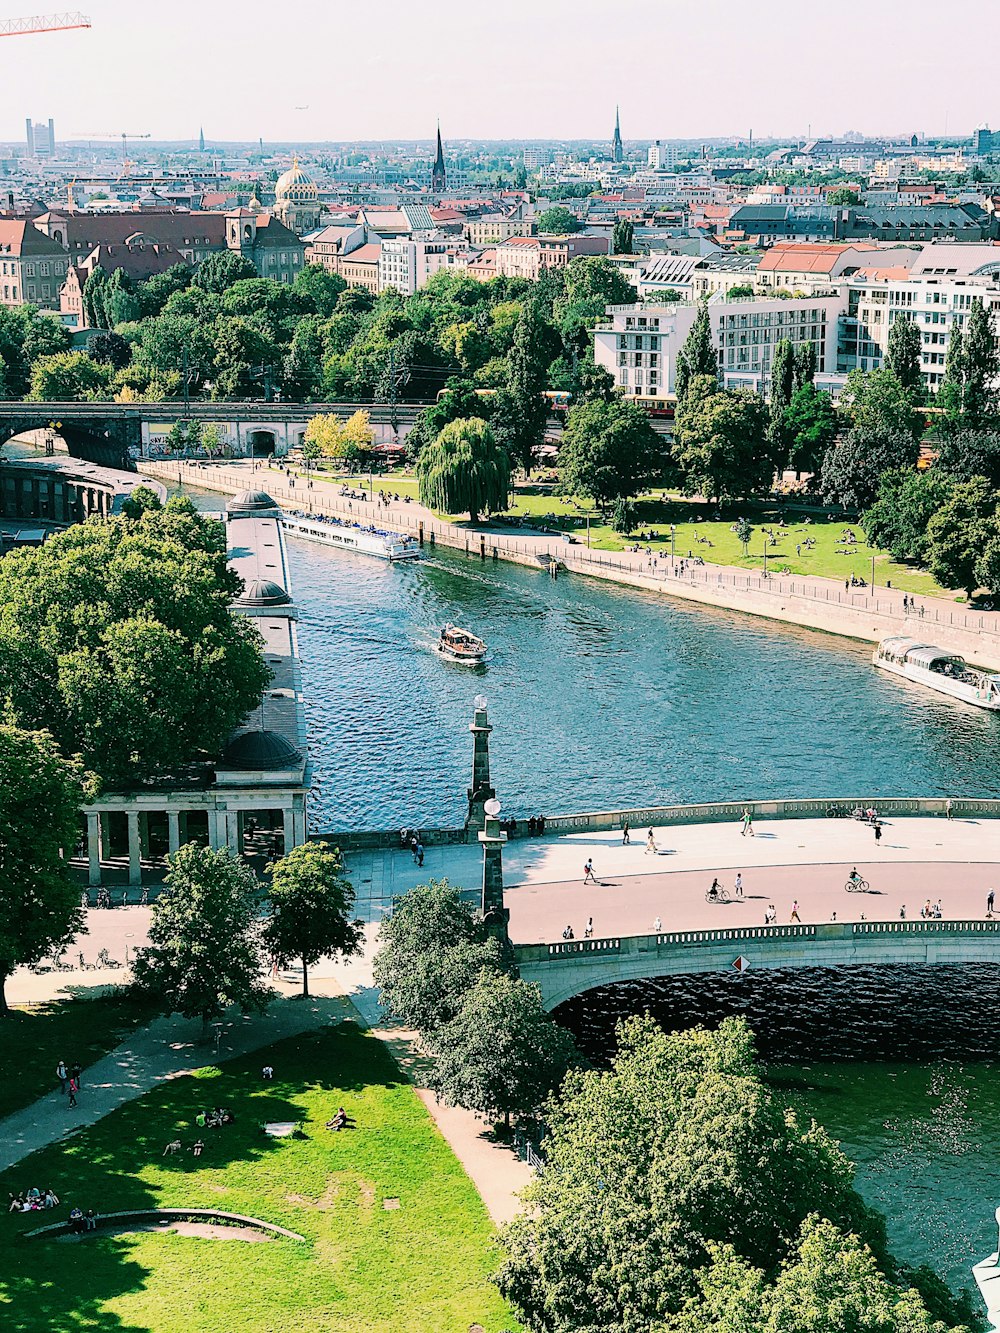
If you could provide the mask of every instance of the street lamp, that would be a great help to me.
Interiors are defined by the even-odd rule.
[[[670,530],[671,554],[671,566],[673,569],[675,554],[675,546],[676,524],[670,523]]]
[[[767,570],[767,538],[765,534],[763,545],[763,577],[765,581],[768,577]]]
[[[873,552],[871,559],[871,587],[873,591],[875,587],[875,555]]]

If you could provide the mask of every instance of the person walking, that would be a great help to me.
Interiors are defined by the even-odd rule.
[[[75,1083],[78,1091],[82,1080],[82,1067],[78,1061],[74,1061],[69,1070],[71,1080]]]
[[[626,846],[630,845],[630,826],[628,821],[626,820],[623,826],[622,846]]]
[[[71,1077],[69,1081],[69,1092],[68,1107],[74,1110],[77,1106],[77,1101],[76,1094],[79,1086],[76,1079]]]
[[[741,836],[745,836],[749,833],[750,836],[754,836],[752,815],[748,807],[744,807],[742,818],[742,825]]]
[[[992,917],[994,909],[995,894],[992,888],[988,892],[986,901],[987,915],[988,917]]]
[[[880,843],[882,835],[881,830],[881,824],[877,819],[873,823],[874,836],[876,845]]]
[[[790,916],[790,922],[801,922],[798,909],[799,907],[797,900],[794,900],[793,903]]]
[[[734,891],[737,897],[743,898],[743,884],[741,871],[737,873],[734,883]]]
[[[648,831],[646,843],[645,854],[657,854],[658,851],[654,836],[654,832],[651,827]]]
[[[588,939],[593,937],[593,921],[592,917],[588,917],[587,924],[585,928],[584,937]]]
[[[417,866],[422,868],[424,862],[425,850],[422,843],[418,841],[415,851],[415,855]]]
[[[584,868],[584,876],[583,883],[587,884],[588,882],[597,883],[593,868],[592,859],[588,858]]]
[[[68,1076],[68,1072],[64,1061],[60,1059],[57,1064],[55,1075],[60,1083],[60,1093],[65,1095]],[[992,900],[992,891],[990,897]]]
[[[659,934],[662,930],[662,922],[660,916],[655,916],[653,924],[653,932]]]
[[[953,813],[952,802],[950,798],[947,798],[945,807],[946,819],[950,822],[953,818]]]

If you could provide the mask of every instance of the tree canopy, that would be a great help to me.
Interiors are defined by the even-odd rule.
[[[753,494],[770,488],[784,446],[768,439],[766,429],[767,413],[759,395],[747,390],[721,390],[714,375],[698,375],[689,382],[684,402],[678,406],[672,454],[680,471],[684,493],[716,500]]]
[[[718,379],[718,355],[712,338],[711,325],[707,302],[702,301],[699,306],[694,322],[676,358],[675,387],[678,406],[684,404],[690,385],[700,377],[707,376]]]
[[[30,732],[0,724],[0,1014],[7,1009],[3,986],[16,966],[36,963],[83,927],[79,888],[70,871],[69,860],[80,833],[80,807],[93,789],[77,761],[63,758],[48,732]]]
[[[537,231],[542,234],[555,234],[562,235],[575,233],[581,230],[583,225],[575,214],[568,208],[556,205],[548,208],[539,213],[536,218]]]
[[[547,1166],[526,1190],[526,1208],[501,1232],[502,1261],[495,1280],[526,1328],[546,1333],[636,1333],[644,1329],[822,1333],[850,1327],[881,1333],[930,1333],[934,1326],[917,1297],[891,1285],[884,1223],[853,1190],[853,1166],[820,1126],[802,1123],[768,1088],[758,1073],[750,1033],[743,1020],[726,1019],[715,1032],[664,1033],[646,1016],[619,1025],[617,1054],[607,1070],[572,1071],[545,1110]],[[886,1312],[882,1323],[826,1322],[842,1297],[850,1309]]]
[[[857,424],[842,438],[830,445],[823,461],[821,475],[821,492],[826,503],[838,503],[851,512],[861,512],[874,502],[882,475],[887,472],[914,468],[919,454],[919,445],[911,432],[876,422],[874,429],[865,424]]]
[[[662,474],[665,452],[661,441],[640,406],[616,396],[610,400],[596,399],[575,405],[569,412],[560,450],[561,483],[566,493],[594,500],[603,510],[620,498],[634,497]]]
[[[148,948],[137,951],[133,971],[136,988],[153,999],[165,1012],[200,1018],[205,1025],[235,1004],[245,1012],[263,1011],[272,995],[261,979],[262,959],[257,903],[258,885],[252,869],[233,858],[228,849],[214,850],[189,842],[171,855],[164,886],[153,905]]]
[[[174,498],[164,508],[148,507],[137,517],[94,518],[52,536],[42,547],[12,552],[0,562],[0,699],[11,721],[29,729],[49,728],[65,754],[81,753],[85,765],[110,785],[133,783],[153,774],[185,770],[195,759],[216,754],[235,726],[256,706],[271,673],[261,657],[259,635],[249,620],[230,614],[229,605],[241,585],[228,567],[223,525],[196,512],[188,500]]]
[[[422,450],[417,466],[420,502],[428,507],[447,513],[468,512],[473,523],[482,511],[502,512],[507,506],[510,491],[511,463],[507,452],[497,441],[488,423],[480,417],[451,421],[441,431],[437,438]]]

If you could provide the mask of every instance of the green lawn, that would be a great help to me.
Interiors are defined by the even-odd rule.
[[[306,1236],[306,1244],[282,1240],[259,1244],[146,1233],[86,1237],[83,1241],[23,1241],[18,1234],[52,1218],[52,1213],[3,1217],[0,1232],[0,1324],[7,1333],[45,1333],[90,1329],[168,1333],[291,1333],[310,1329],[328,1333],[443,1333],[479,1323],[489,1333],[517,1327],[489,1282],[491,1224],[475,1189],[382,1044],[348,1024],[280,1043],[265,1051],[164,1085],[68,1141],[38,1154],[5,1175],[0,1192],[51,1183],[63,1199],[58,1218],[74,1203],[106,1212],[141,1206],[215,1207],[274,1221]],[[238,1123],[204,1133],[206,1154],[163,1158],[163,1146],[176,1136],[191,1146],[197,1109],[216,1104],[232,1106]],[[259,1133],[260,1121],[303,1119],[306,1139],[274,1141]],[[357,1119],[357,1130],[327,1133],[323,1124],[342,1102]],[[261,1084],[258,1071],[267,1060],[275,1067],[274,1083]],[[385,1210],[385,1199],[399,1199],[399,1210]]]
[[[78,998],[27,1008],[15,1009],[0,1021],[0,1117],[4,1117],[58,1087],[54,1072],[60,1057],[69,1065],[76,1059],[85,1069],[118,1044],[136,1027],[150,1020],[151,1012],[148,1006],[118,994],[91,998]]]

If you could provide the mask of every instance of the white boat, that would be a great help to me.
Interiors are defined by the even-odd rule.
[[[330,546],[376,556],[392,562],[420,558],[420,545],[415,538],[380,528],[372,524],[367,525],[329,516],[309,515],[294,511],[283,511],[282,518],[286,530],[296,535]]]
[[[961,656],[901,635],[882,640],[873,654],[873,663],[877,667],[978,707],[1000,712],[1000,675],[970,667]]]
[[[485,642],[470,632],[448,624],[442,629],[437,646],[437,651],[448,659],[467,665],[480,665],[485,659],[487,648]]]

